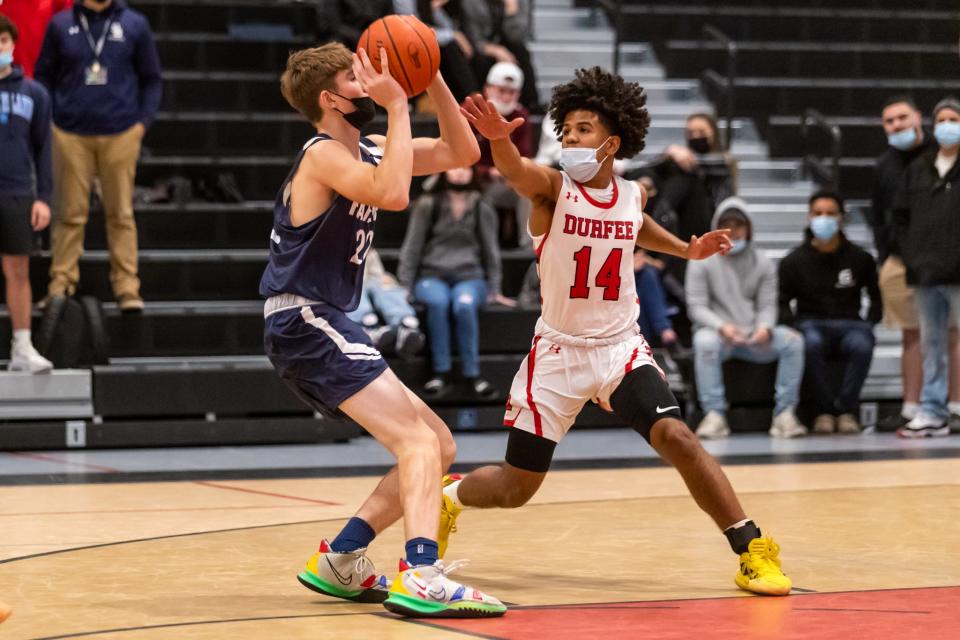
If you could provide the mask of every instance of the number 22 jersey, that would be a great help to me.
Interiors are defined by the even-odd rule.
[[[542,312],[537,327],[537,334],[551,331],[579,338],[608,338],[635,328],[639,314],[633,267],[633,252],[643,219],[639,186],[615,175],[607,194],[600,189],[590,189],[571,179],[565,172],[561,172],[563,180],[550,227],[545,234],[533,237],[541,284]]]

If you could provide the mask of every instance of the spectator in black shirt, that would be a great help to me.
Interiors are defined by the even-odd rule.
[[[779,269],[780,322],[793,325],[803,333],[805,345],[804,382],[816,406],[815,433],[860,433],[860,426],[857,416],[860,393],[870,368],[875,341],[873,326],[882,318],[882,306],[874,259],[868,252],[847,240],[842,231],[843,202],[839,195],[828,191],[818,191],[809,200],[809,227],[806,232],[806,241],[782,260]],[[832,388],[826,360],[837,355],[844,360],[843,380],[839,389]],[[866,321],[860,315],[862,293],[865,288],[870,300],[869,312]],[[795,301],[796,312],[790,308]]]

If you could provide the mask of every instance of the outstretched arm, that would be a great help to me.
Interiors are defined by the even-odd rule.
[[[689,242],[684,242],[663,228],[648,213],[643,213],[643,223],[637,237],[636,244],[645,249],[673,255],[690,260],[701,260],[717,253],[725,254],[731,248],[731,242],[729,237],[730,229],[720,229],[709,232],[700,237],[692,236]]]
[[[529,159],[522,157],[510,138],[510,134],[524,123],[524,118],[517,118],[508,122],[498,113],[493,105],[479,94],[475,94],[466,99],[460,111],[477,131],[490,141],[492,154],[496,168],[512,187],[520,194],[530,199],[545,198],[555,201],[562,185],[562,177],[559,171],[536,163]]]

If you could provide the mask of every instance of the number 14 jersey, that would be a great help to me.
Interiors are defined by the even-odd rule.
[[[580,338],[609,338],[636,327],[639,311],[633,268],[633,252],[638,234],[643,222],[639,187],[633,182],[614,176],[611,190],[590,189],[571,179],[565,172],[561,172],[563,181],[548,233],[533,238],[541,284],[542,312],[536,333],[548,330]]]

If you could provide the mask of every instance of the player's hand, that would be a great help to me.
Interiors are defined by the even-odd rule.
[[[466,98],[459,110],[478,133],[489,140],[495,140],[507,138],[519,127],[524,123],[524,118],[517,118],[508,122],[501,116],[492,103],[485,99],[478,93]]]
[[[686,253],[684,257],[688,260],[700,260],[705,259],[717,253],[725,254],[731,249],[730,229],[719,229],[707,233],[700,237],[692,236],[689,243]]]
[[[353,54],[353,71],[364,92],[379,105],[385,108],[399,104],[406,104],[407,100],[406,93],[397,81],[390,74],[386,50],[381,47],[378,52],[380,57],[381,71],[377,73],[365,49],[361,49],[359,53]]]
[[[49,225],[51,214],[50,207],[43,201],[38,200],[33,202],[31,213],[31,224],[34,231],[41,231]]]

